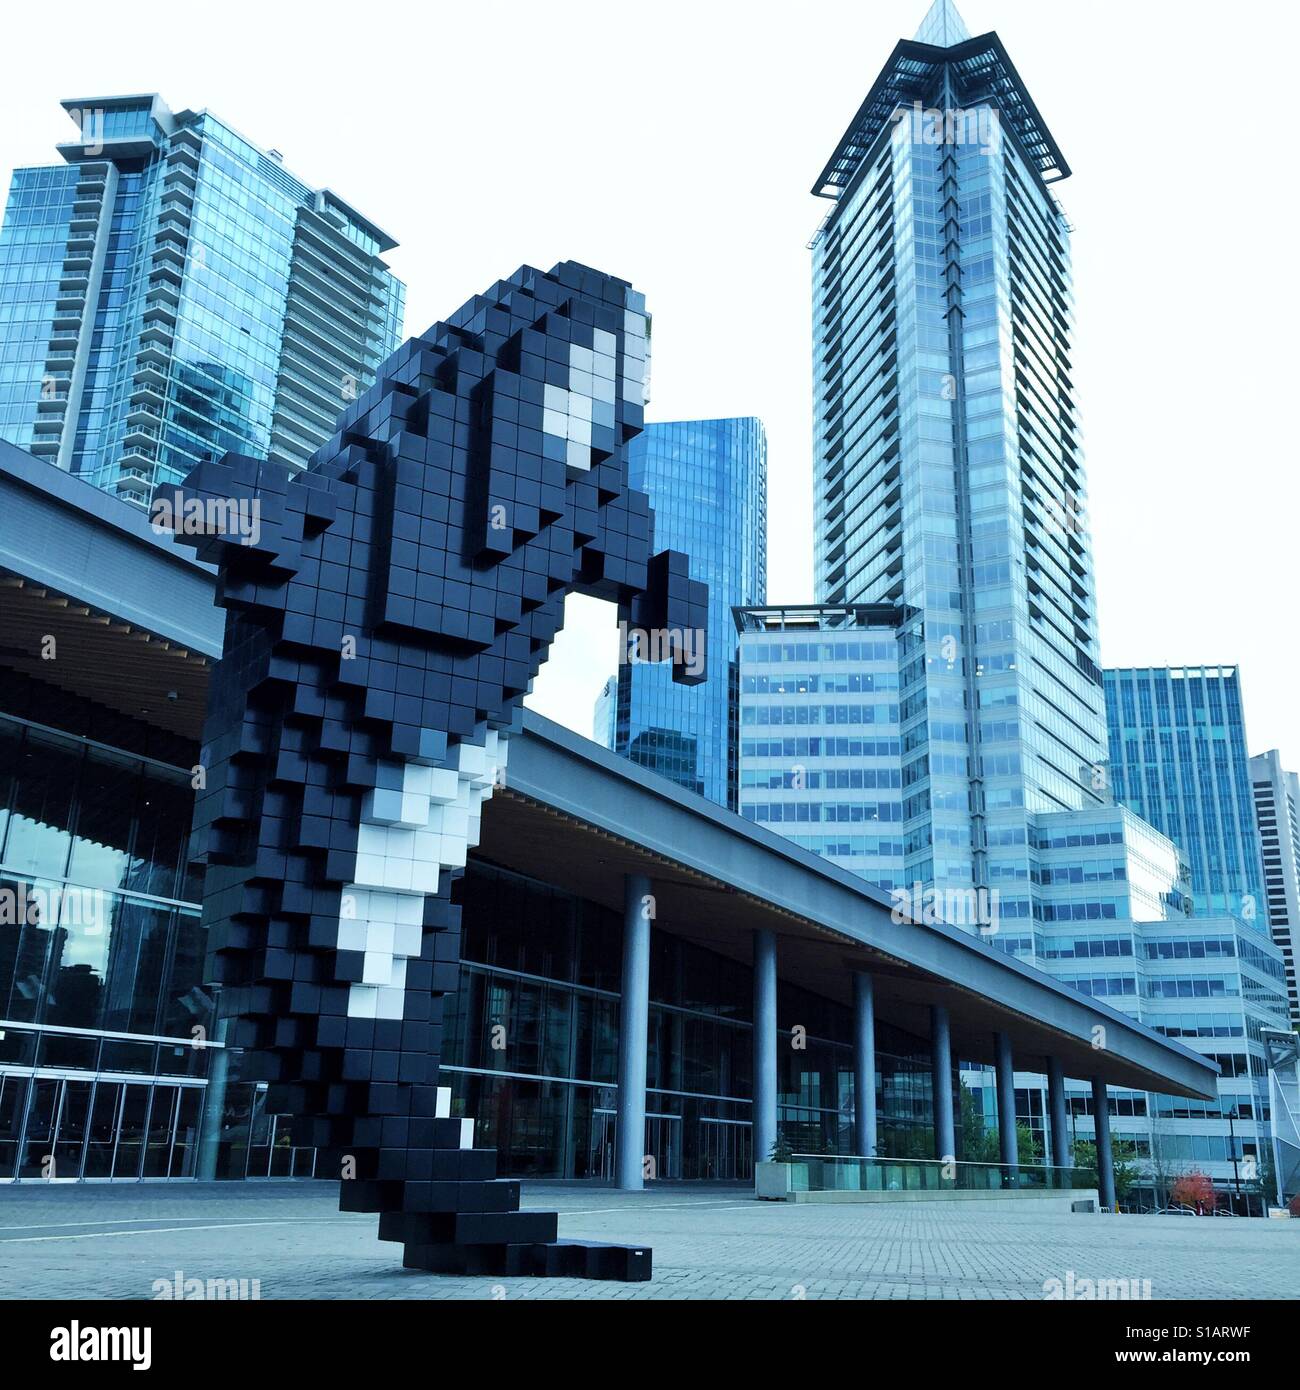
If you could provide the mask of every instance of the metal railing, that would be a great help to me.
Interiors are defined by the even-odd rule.
[[[870,1157],[795,1154],[792,1158],[791,1186],[794,1191],[998,1191],[1010,1189],[1067,1190],[1098,1188],[1098,1179],[1095,1169],[1032,1164],[985,1163]]]

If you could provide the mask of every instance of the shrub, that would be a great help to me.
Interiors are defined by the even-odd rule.
[[[1288,1206],[1288,1210],[1291,1216],[1296,1218],[1300,1218],[1300,1192],[1289,1200]]]
[[[793,1161],[795,1151],[789,1137],[783,1129],[778,1128],[775,1141],[768,1156],[768,1161],[776,1163],[789,1163]]]

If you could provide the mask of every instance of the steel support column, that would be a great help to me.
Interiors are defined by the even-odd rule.
[[[875,1076],[874,995],[872,975],[859,971],[854,973],[854,1149],[859,1156],[870,1157],[875,1156],[877,1143],[877,1102]]]
[[[654,910],[650,879],[646,875],[630,874],[625,879],[620,1021],[615,1168],[616,1187],[623,1190],[641,1190],[644,1185],[646,1090],[648,1030],[650,928]]]
[[[1113,1210],[1116,1203],[1114,1172],[1106,1084],[1099,1076],[1091,1079],[1100,1203],[1106,1209]]]
[[[760,929],[754,931],[753,958],[754,979],[753,1060],[753,1154],[755,1163],[767,1161],[777,1137],[777,1061],[778,1053],[776,936],[772,930]]]
[[[940,1161],[955,1160],[955,1149],[950,1024],[948,1008],[933,1004],[931,1011],[932,1079],[936,1156]]]

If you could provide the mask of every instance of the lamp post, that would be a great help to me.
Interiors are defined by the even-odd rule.
[[[1238,1162],[1235,1139],[1235,1127],[1234,1123],[1237,1113],[1235,1105],[1227,1108],[1226,1115],[1230,1131],[1230,1155],[1234,1172],[1234,1187],[1238,1205],[1240,1205],[1241,1191]]]

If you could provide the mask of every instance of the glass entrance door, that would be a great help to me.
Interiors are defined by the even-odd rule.
[[[664,1180],[679,1179],[682,1175],[682,1119],[681,1115],[659,1114],[648,1114],[646,1119],[645,1156],[651,1160],[651,1166],[644,1176],[648,1178]]]
[[[119,1111],[115,1150],[111,1176],[116,1179],[139,1178],[143,1155],[148,1113],[149,1086],[140,1084],[122,1084],[123,1097]]]
[[[314,1171],[315,1149],[292,1145],[291,1132],[292,1117],[270,1113],[266,1108],[266,1090],[260,1089],[256,1092],[250,1120],[246,1173],[247,1178],[274,1178],[311,1177]]]
[[[592,1113],[588,1176],[596,1180],[613,1181],[615,1173],[615,1154],[616,1112],[605,1109],[596,1109]]]
[[[106,1179],[112,1177],[114,1156],[124,1089],[123,1085],[101,1081],[97,1084],[92,1105],[83,1174],[85,1178]]]
[[[33,1077],[31,1085],[25,1127],[25,1135],[19,1173],[22,1178],[51,1178],[53,1160],[52,1147],[58,1110],[61,1082],[55,1079]]]
[[[87,1076],[30,1075],[0,1075],[0,1181],[16,1178],[75,1182],[83,1178],[133,1180],[144,1177],[174,1178],[193,1177],[204,1087],[192,1085],[95,1079]]]
[[[62,1092],[53,1147],[53,1175],[57,1180],[78,1181],[82,1174],[83,1150],[94,1083],[90,1080],[69,1078],[61,1082]]]
[[[70,1182],[81,1177],[83,1148],[93,1083],[89,1080],[36,1076],[31,1078],[8,1076],[0,1080],[0,1139],[8,1139],[16,1150],[21,1126],[21,1157],[17,1177]],[[11,1166],[0,1167],[0,1177],[14,1177]],[[0,1163],[5,1155],[0,1143]]]
[[[143,1175],[147,1178],[167,1177],[169,1169],[172,1142],[175,1126],[179,1087],[174,1085],[159,1085],[154,1087],[148,1128]]]
[[[0,1181],[13,1180],[16,1174],[23,1119],[25,1113],[29,1078],[25,1076],[0,1075]]]
[[[752,1128],[749,1122],[710,1118],[704,1118],[700,1122],[701,1177],[724,1181],[748,1181],[753,1179]]]

